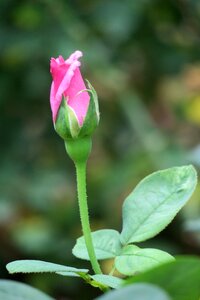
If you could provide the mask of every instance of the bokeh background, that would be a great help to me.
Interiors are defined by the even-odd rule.
[[[49,104],[49,92],[51,81],[49,70],[50,57],[56,57],[60,54],[67,58],[76,49],[82,50],[84,54],[82,61],[82,73],[93,85],[98,93],[101,113],[101,121],[93,140],[93,149],[88,168],[88,190],[91,224],[93,230],[104,228],[121,229],[121,210],[124,199],[143,177],[156,170],[184,164],[193,163],[198,170],[200,166],[200,2],[196,0],[98,0],[73,1],[57,0],[0,0],[0,126],[0,143],[0,277],[20,280],[38,288],[59,299],[93,299],[98,291],[85,285],[78,279],[65,278],[54,275],[29,275],[9,276],[5,268],[6,263],[13,260],[30,258],[45,260],[68,265],[87,267],[87,262],[80,261],[72,256],[71,250],[77,237],[81,234],[76,195],[75,174],[73,164],[66,155],[62,140],[54,132]],[[199,184],[191,200],[169,227],[155,239],[146,242],[145,245],[157,247],[168,251],[173,254],[200,254],[200,186]],[[109,270],[111,262],[107,261],[103,263],[104,270]]]

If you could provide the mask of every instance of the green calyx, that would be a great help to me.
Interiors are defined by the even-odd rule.
[[[91,136],[98,125],[99,121],[99,113],[98,100],[96,92],[89,82],[87,82],[89,90],[88,88],[86,91],[90,94],[90,102],[88,108],[88,110],[83,123],[82,126],[79,125],[77,117],[73,109],[67,104],[67,100],[63,97],[60,107],[58,112],[56,121],[54,125],[56,131],[65,141],[71,139],[83,138],[84,137]],[[81,93],[85,91],[86,90],[79,92]]]
[[[66,151],[75,164],[81,164],[86,162],[90,154],[92,146],[92,142],[90,137],[82,137],[84,138],[73,139],[69,139],[65,141],[65,145]]]

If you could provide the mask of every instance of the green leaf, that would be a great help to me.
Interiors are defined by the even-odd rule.
[[[173,261],[174,259],[171,255],[163,251],[156,249],[145,248],[147,249],[141,249],[135,246],[129,245],[123,250],[123,251],[121,255],[116,257],[115,262],[115,266],[118,271],[123,274],[128,276],[133,275],[136,273],[145,271],[166,262]]]
[[[9,280],[0,280],[0,299],[5,300],[52,300],[54,299],[46,295],[42,292],[30,286],[23,283],[18,282]]]
[[[114,230],[105,229],[103,230],[99,230],[92,233],[92,238],[96,256],[98,260],[100,260],[112,258],[119,254],[121,250],[120,236],[119,232],[118,232]],[[83,236],[79,238],[78,237],[76,244],[73,249],[72,252],[75,256],[82,259],[89,260],[89,258],[85,243],[84,237]]]
[[[109,292],[95,299],[98,300],[123,300],[121,299],[128,300],[172,300],[162,289],[154,285],[150,284],[140,283],[141,284],[136,284],[125,287],[118,290]]]
[[[9,273],[13,274],[14,273],[56,273],[62,275],[69,276],[75,276],[80,274],[78,273],[86,273],[89,271],[86,269],[79,269],[72,267],[65,266],[48,262],[37,260],[18,260],[12,262],[8,264],[7,265],[6,267]]]
[[[96,275],[90,276],[92,279],[99,283],[103,285],[108,286],[112,288],[117,289],[121,287],[123,285],[124,281],[123,279],[122,279],[114,276],[102,274],[98,274]]]
[[[175,261],[158,267],[133,277],[127,280],[127,284],[142,282],[150,283],[155,284],[166,290],[172,298],[174,300],[200,300],[200,259],[196,257],[177,257]]]
[[[62,276],[71,277],[82,277],[79,275],[83,274],[87,274],[86,273],[78,272],[77,273],[73,272],[57,272],[55,273]]]
[[[122,244],[127,244],[133,242],[141,242],[154,236],[164,229],[171,221],[188,200],[194,191],[197,181],[197,177],[195,169],[191,166],[176,167],[156,172],[148,176],[138,184],[134,190],[125,201],[123,205],[123,227],[121,235],[121,240]]]

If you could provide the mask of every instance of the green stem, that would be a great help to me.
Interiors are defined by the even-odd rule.
[[[80,214],[82,229],[85,241],[86,246],[92,266],[93,269],[96,274],[102,274],[99,263],[98,262],[95,253],[92,240],[90,225],[89,221],[88,208],[87,202],[86,185],[86,162],[77,162],[79,163],[75,163],[76,167],[77,182],[78,198]]]

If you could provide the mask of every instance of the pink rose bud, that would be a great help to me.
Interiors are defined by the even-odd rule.
[[[65,61],[62,56],[56,58],[51,58],[50,69],[53,79],[50,95],[50,103],[52,112],[52,116],[55,129],[60,136],[65,139],[87,136],[91,135],[98,124],[99,118],[98,102],[96,93],[92,86],[88,82],[88,89],[86,87],[79,68],[81,64],[78,59],[82,56],[82,51],[76,51]]]

